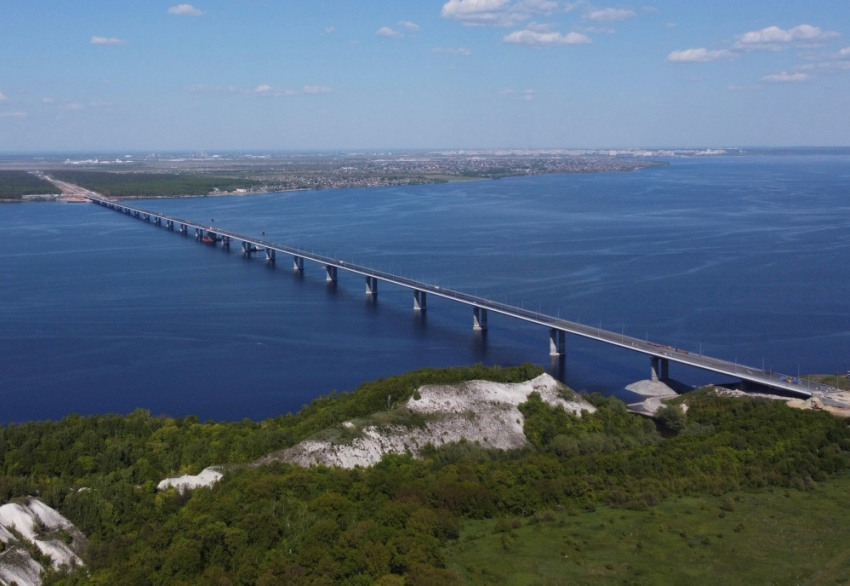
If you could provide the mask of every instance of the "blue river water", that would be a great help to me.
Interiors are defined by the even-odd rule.
[[[287,244],[673,346],[784,373],[847,371],[850,354],[850,157],[843,155],[671,159],[670,166],[625,173],[554,175],[435,185],[277,193],[251,196],[139,201],[139,206]],[[277,266],[209,246],[97,206],[85,204],[28,203],[0,206],[0,423],[147,408],[156,414],[224,420],[265,418],[289,412],[331,390],[352,391],[359,383],[415,369],[477,363],[513,365],[529,361],[545,365],[576,389],[633,398],[624,386],[649,376],[649,358],[568,335],[564,368],[549,363],[547,330],[492,314],[487,335],[473,333],[470,308],[431,297],[425,317],[414,314],[412,292],[383,284],[376,303],[366,298],[363,278],[341,272],[337,286],[327,285],[322,267],[308,263],[303,275],[293,272],[290,258],[278,258]],[[718,376],[672,364],[671,376],[690,385],[721,381]]]

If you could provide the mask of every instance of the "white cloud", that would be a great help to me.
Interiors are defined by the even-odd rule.
[[[42,99],[42,103],[49,104],[51,104],[55,102],[55,101],[53,98],[49,97],[45,97],[43,98]]]
[[[305,86],[303,90],[305,94],[311,95],[328,94],[332,91],[329,87],[325,86]]]
[[[467,56],[471,55],[472,51],[467,48],[460,47],[458,48],[436,48],[432,49],[432,52],[440,54],[445,54],[463,56]]]
[[[549,45],[571,45],[588,44],[592,43],[591,39],[584,34],[573,32],[564,35],[558,32],[550,31],[538,25],[530,25],[527,29],[508,34],[503,39],[504,43],[517,44],[522,44],[533,47],[541,47]]]
[[[469,26],[480,26],[487,25],[508,27],[517,25],[528,20],[535,14],[551,14],[557,12],[560,8],[558,3],[550,0],[521,0],[513,2],[509,0],[448,0],[442,7],[441,16],[446,19],[458,21]],[[564,9],[569,10],[574,6],[567,4]]]
[[[420,26],[417,24],[413,22],[409,21],[401,21],[397,24],[411,31],[417,32],[420,30]]]
[[[778,83],[795,82],[800,82],[807,81],[809,78],[808,74],[804,73],[788,73],[784,71],[778,74],[773,74],[762,77],[761,81]]]
[[[284,97],[293,96],[297,93],[291,89],[277,88],[267,84],[261,84],[252,89],[239,89],[233,86],[224,86],[195,84],[195,85],[186,86],[186,90],[192,93],[221,94],[225,94],[242,95],[252,97]]]
[[[62,110],[71,111],[80,110],[84,108],[84,105],[79,103],[69,103],[71,104],[66,104],[61,107]]]
[[[761,86],[757,84],[747,85],[736,85],[732,84],[734,85],[730,85],[725,88],[729,91],[733,91],[737,92],[742,91],[751,91],[760,90]]]
[[[667,61],[673,63],[684,63],[707,62],[729,60],[736,58],[736,54],[728,50],[708,50],[704,48],[693,48],[695,49],[679,50],[671,52],[667,57]]]
[[[596,22],[617,22],[627,20],[637,16],[633,10],[618,8],[607,8],[603,9],[591,9],[583,15],[584,19]]]
[[[533,101],[535,92],[533,89],[528,89],[518,92],[511,88],[507,88],[498,91],[497,94],[500,95],[508,96],[512,99],[526,101]]]
[[[110,37],[92,36],[90,42],[91,44],[96,45],[120,45],[125,43],[125,41],[114,37]]]
[[[181,4],[176,6],[170,7],[167,12],[171,15],[184,16],[198,17],[204,15],[205,13],[190,4]]]
[[[283,97],[295,95],[294,90],[276,88],[267,84],[262,84],[247,93],[254,96],[263,97]]]
[[[667,22],[665,26],[670,29],[675,28],[678,26],[677,23],[673,22]]]
[[[330,35],[336,33],[337,31],[336,27],[332,26],[328,27],[326,27],[323,32],[324,35]]]
[[[0,113],[0,118],[23,118],[27,116],[27,113],[22,111],[14,111],[10,112],[6,112]]]
[[[846,48],[842,49],[838,52],[838,56],[841,57],[850,57],[850,46]]]
[[[8,99],[1,91],[0,93],[0,102],[2,102],[8,100]]]
[[[786,30],[775,26],[768,27],[757,31],[748,32],[738,37],[733,48],[745,50],[779,50],[788,46],[805,46],[840,36],[837,32],[825,31],[815,26],[804,24]]]
[[[399,38],[403,36],[402,32],[397,31],[385,26],[380,28],[376,33],[377,36],[388,38]]]

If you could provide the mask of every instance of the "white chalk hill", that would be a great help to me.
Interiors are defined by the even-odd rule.
[[[594,412],[596,408],[550,376],[545,374],[530,381],[509,384],[483,381],[473,381],[457,385],[425,385],[412,398],[394,409],[362,420],[346,422],[338,428],[329,430],[297,445],[262,458],[256,464],[264,464],[274,461],[285,461],[304,466],[323,465],[349,468],[375,465],[386,454],[409,453],[416,457],[428,444],[437,447],[464,439],[486,447],[506,450],[519,448],[529,444],[523,432],[524,417],[517,407],[527,401],[531,393],[537,392],[543,401],[578,415],[583,411]]]
[[[83,563],[78,554],[86,547],[87,541],[84,535],[68,520],[55,510],[36,499],[27,499],[0,506],[0,541],[3,545],[3,551],[0,555],[0,586],[11,586],[14,582],[19,586],[40,586],[43,566],[31,556],[29,549],[34,546],[42,554],[50,559],[52,568],[57,570],[63,566],[82,566]]]

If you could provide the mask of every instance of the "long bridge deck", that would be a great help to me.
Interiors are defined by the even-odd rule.
[[[185,235],[192,228],[197,239],[203,239],[229,247],[232,241],[241,242],[243,254],[265,253],[266,259],[274,263],[278,253],[291,256],[295,270],[303,270],[305,260],[320,264],[326,269],[328,281],[336,281],[339,270],[365,277],[367,294],[376,295],[380,281],[412,290],[414,294],[414,310],[426,310],[428,296],[436,296],[470,306],[473,310],[473,329],[486,330],[489,311],[548,328],[550,339],[550,356],[563,356],[565,352],[565,334],[569,333],[647,355],[651,358],[651,378],[655,380],[668,378],[670,361],[738,379],[782,392],[804,397],[838,391],[833,387],[751,367],[663,345],[571,321],[404,277],[288,246],[152,211],[107,198],[72,184],[54,181],[57,185],[74,194],[111,209],[172,230],[176,228]]]

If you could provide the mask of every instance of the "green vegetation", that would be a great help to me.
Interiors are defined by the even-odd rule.
[[[353,393],[319,398],[298,413],[260,422],[200,423],[194,418],[156,418],[141,410],[127,416],[76,417],[0,428],[0,502],[36,491],[92,538],[85,572],[49,576],[47,584],[174,585],[448,584],[673,583],[695,581],[795,583],[822,567],[830,584],[847,574],[845,512],[830,514],[850,490],[850,427],[827,413],[789,409],[783,402],[719,397],[708,389],[691,393],[673,403],[687,402],[688,410],[672,407],[663,436],[652,421],[629,413],[621,401],[590,395],[597,412],[578,417],[549,406],[534,393],[522,407],[530,447],[513,452],[490,451],[466,442],[428,450],[422,460],[392,455],[370,469],[300,468],[279,462],[260,467],[235,465],[294,444],[341,422],[392,409],[423,384],[485,379],[508,382],[526,380],[542,372],[528,365],[514,369],[467,368],[418,371],[362,385]],[[176,472],[197,472],[209,464],[232,464],[221,483],[183,495],[155,490],[158,480]],[[794,545],[799,553],[784,555]]]
[[[843,390],[850,390],[850,375],[834,374],[836,375],[809,375],[802,377],[803,379],[831,386]]]
[[[444,551],[448,567],[455,570],[469,585],[605,585],[610,584],[711,586],[749,584],[846,584],[850,579],[850,481],[847,477],[820,484],[814,490],[772,489],[730,493],[721,497],[701,496],[669,498],[646,512],[603,507],[590,511],[581,509],[549,510],[506,524],[502,519],[465,522],[460,539],[452,541]]]
[[[70,170],[62,170],[50,172],[52,178],[80,185],[108,197],[169,197],[185,195],[205,195],[216,190],[223,192],[233,191],[237,189],[247,189],[260,185],[259,181],[253,179],[202,175],[162,173],[130,172],[121,173],[113,172]]]
[[[25,195],[55,194],[59,191],[53,184],[30,173],[23,171],[18,171],[0,170],[0,199],[20,200]]]

